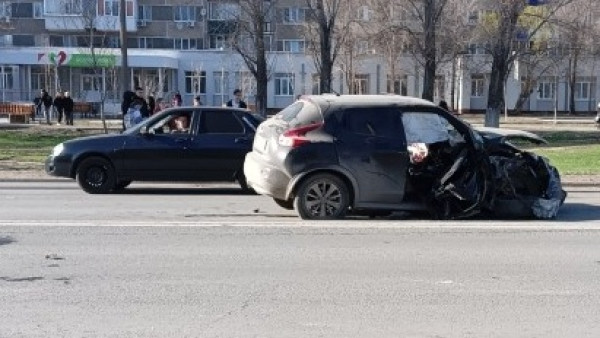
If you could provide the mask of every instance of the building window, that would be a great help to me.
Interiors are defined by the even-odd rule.
[[[472,75],[471,80],[471,97],[477,97],[475,98],[484,97],[484,93],[485,79],[483,75]]]
[[[304,8],[294,7],[283,8],[283,23],[288,24],[300,24],[304,22],[305,20]]]
[[[209,20],[235,20],[239,15],[240,9],[238,5],[234,3],[230,2],[209,2]]]
[[[406,96],[407,94],[407,77],[405,76],[397,76],[393,78],[392,77],[388,77],[387,84],[387,93],[391,93]]]
[[[312,85],[311,92],[313,95],[317,95],[321,94],[320,85],[320,74],[313,74],[312,77]]]
[[[586,78],[578,79],[574,87],[575,99],[584,101],[585,100],[590,100],[591,98],[592,81],[591,78],[587,77]]]
[[[14,84],[13,79],[14,79],[13,68],[8,66],[3,66],[5,67],[0,67],[0,89],[12,89],[14,88]]]
[[[12,35],[0,35],[0,47],[11,46],[13,45],[13,39]]]
[[[46,89],[50,88],[50,84],[53,78],[49,72],[44,70],[41,66],[33,66],[31,72],[31,90],[38,92],[42,89]]]
[[[544,77],[546,78],[541,78],[538,83],[538,98],[541,100],[551,100],[555,98],[556,94],[556,82],[554,77]]]
[[[290,73],[279,73],[275,75],[275,96],[294,96],[294,74]]]
[[[281,46],[280,50],[282,51],[294,53],[302,53],[304,52],[305,44],[304,40],[299,40],[293,39],[295,40],[282,40],[281,42]]]
[[[206,71],[185,71],[185,92],[188,94],[206,94]]]
[[[7,19],[11,17],[12,15],[12,7],[10,2],[6,1],[0,1],[0,18],[5,18]]]
[[[362,21],[366,22],[370,21],[371,17],[371,11],[369,7],[370,6],[360,6],[358,12],[358,19]]]
[[[119,0],[104,0],[104,15],[107,16],[119,16]]]
[[[102,78],[101,74],[97,74],[92,70],[86,69],[82,70],[81,79],[81,91],[102,91]]]
[[[43,18],[44,12],[44,3],[42,2],[34,2],[33,5],[33,17],[37,19],[39,19]]]
[[[147,22],[152,21],[152,7],[148,5],[142,5],[138,6],[138,21],[143,22]]]
[[[81,14],[82,12],[81,0],[64,0],[60,3],[63,7],[63,12],[61,13],[68,14]],[[118,0],[117,3],[118,5]]]
[[[185,22],[197,21],[196,20],[196,7],[192,6],[175,6],[173,11],[174,15],[174,21]]]
[[[369,75],[367,74],[356,74],[352,82],[352,91],[351,89],[352,94],[368,94],[369,92]]]
[[[174,48],[180,50],[186,50],[197,49],[197,41],[196,39],[182,38],[175,38],[174,41]]]
[[[227,47],[227,36],[225,35],[210,35],[209,38],[209,49],[226,49]]]
[[[229,85],[228,76],[229,76],[228,72],[215,72],[213,73],[214,85],[214,90],[215,94],[220,95],[227,95],[229,92]]]

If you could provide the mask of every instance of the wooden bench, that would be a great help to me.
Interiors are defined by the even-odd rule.
[[[74,102],[73,114],[79,113],[81,116],[86,117],[89,115],[95,115],[96,113],[92,104],[88,102]]]
[[[0,115],[7,115],[10,123],[29,123],[31,116],[33,116],[35,112],[35,106],[33,103],[21,102],[0,102]]]

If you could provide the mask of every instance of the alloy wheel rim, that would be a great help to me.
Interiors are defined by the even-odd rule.
[[[326,217],[334,215],[339,212],[342,205],[343,196],[338,186],[331,181],[323,180],[312,183],[304,197],[304,200],[306,207],[311,215],[321,217]]]
[[[106,180],[106,173],[104,169],[105,168],[97,167],[93,167],[88,170],[87,175],[87,183],[91,186],[97,188],[103,185]]]

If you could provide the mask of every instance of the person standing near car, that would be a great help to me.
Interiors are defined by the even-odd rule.
[[[72,98],[71,99],[70,94],[67,90],[64,94],[63,101],[63,106],[65,118],[66,125],[73,125],[73,118],[74,102]]]
[[[53,101],[54,110],[56,111],[57,115],[57,125],[61,126],[60,125],[62,121],[63,117],[64,109],[64,102],[63,93],[60,91],[58,91]]]
[[[226,105],[226,106],[230,107],[247,109],[247,104],[242,100],[243,94],[242,96],[242,91],[239,89],[235,89],[233,93],[234,97],[234,98],[228,101]]]
[[[126,128],[125,121],[126,115],[135,95],[136,94],[132,91],[128,90],[123,93],[123,99],[121,105],[122,121],[122,125],[124,131]]]
[[[202,106],[201,97],[199,96],[195,96],[193,100],[193,106],[195,107]]]
[[[172,107],[178,107],[182,106],[182,98],[180,93],[179,92],[175,92],[172,99]]]
[[[150,114],[149,106],[143,95],[144,94],[144,90],[140,87],[136,87],[135,91],[135,95],[133,97],[132,102],[129,107],[130,108],[134,107],[139,108],[140,113],[142,118],[147,118],[151,115]]]
[[[53,101],[52,98],[45,89],[42,89],[41,94],[41,100],[40,98],[42,111],[47,124],[50,124],[50,117],[51,109]]]

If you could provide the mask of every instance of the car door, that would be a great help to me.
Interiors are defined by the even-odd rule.
[[[190,180],[194,172],[193,164],[190,160],[190,146],[193,135],[194,111],[190,109],[172,110],[165,114],[153,119],[128,139],[122,152],[123,166],[127,175],[133,180],[156,180],[179,181]]]
[[[370,108],[348,108],[343,111],[341,125],[337,132],[336,143],[340,164],[351,172],[356,179],[358,184],[357,203],[379,203],[390,204],[399,203],[403,200],[408,164],[409,160],[405,141],[400,122],[400,113],[396,107],[372,107]]]
[[[252,143],[253,130],[243,122],[240,116],[241,112],[229,109],[212,109],[208,108],[202,110],[199,120],[197,133],[194,137],[190,145],[190,155],[198,174],[202,176],[201,180],[232,180],[237,172],[242,170],[243,163],[246,153],[250,151]]]

